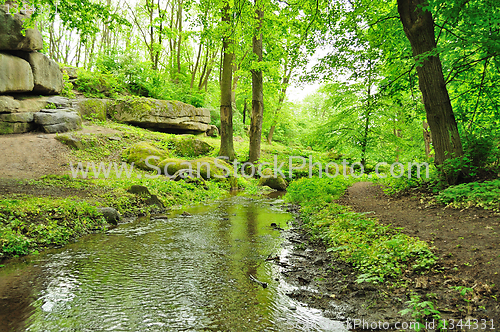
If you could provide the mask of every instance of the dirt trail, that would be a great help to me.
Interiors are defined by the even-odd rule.
[[[463,280],[473,285],[479,283],[496,284],[496,294],[500,285],[500,243],[499,239],[500,227],[500,214],[485,210],[476,208],[460,210],[438,206],[427,206],[419,192],[398,198],[389,197],[384,194],[380,186],[367,182],[359,182],[350,187],[339,203],[350,206],[357,212],[367,212],[371,216],[378,218],[381,223],[403,228],[402,232],[417,237],[435,247],[434,251],[441,260],[439,264],[447,270],[446,274],[453,278]]]
[[[46,174],[62,174],[66,169],[68,148],[54,139],[55,135],[51,135],[36,133],[32,134],[12,135],[4,135],[0,136],[0,178],[7,179],[25,179],[38,178]]]
[[[27,133],[25,134],[0,135],[0,179],[35,179],[47,174],[63,174],[69,171],[68,160],[69,148],[55,139],[57,134]],[[119,132],[112,129],[92,125],[86,127],[82,130],[78,131],[79,134],[113,134]]]

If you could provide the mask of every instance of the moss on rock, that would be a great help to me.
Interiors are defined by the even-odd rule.
[[[230,165],[223,160],[211,157],[205,157],[194,160],[185,160],[173,158],[167,158],[156,165],[162,170],[162,174],[171,176],[181,169],[186,169],[191,170],[195,173],[199,174],[204,180],[213,180],[217,182],[227,183],[232,188],[237,188],[238,186],[237,180]]]
[[[280,191],[285,191],[288,185],[287,181],[282,177],[279,174],[276,178],[272,170],[268,169],[264,169],[262,173],[263,176],[260,178],[259,182],[259,186],[267,186],[273,189]]]
[[[102,99],[88,99],[78,102],[78,111],[82,117],[86,120],[106,120],[107,116],[107,105],[110,100]]]
[[[214,150],[214,147],[202,140],[191,137],[186,137],[184,138],[176,138],[172,140],[172,144],[174,145],[175,149],[175,153],[183,157],[196,157],[208,155],[212,151]]]
[[[146,164],[146,160],[149,156],[148,164],[156,166],[161,161],[168,157],[168,152],[160,149],[147,142],[138,142],[127,149],[123,152],[122,156],[124,160],[130,163],[134,162],[135,166],[142,169],[147,170],[153,170]]]
[[[191,168],[193,167],[191,163],[193,163],[185,160],[174,158],[168,158],[159,162],[157,166],[161,169],[162,174],[169,176],[173,175],[178,171],[182,169],[190,169],[190,168],[195,170],[197,168]]]
[[[55,139],[68,146],[74,149],[81,150],[83,149],[83,145],[80,139],[72,136],[73,135],[62,134],[64,135],[57,135],[55,138]]]

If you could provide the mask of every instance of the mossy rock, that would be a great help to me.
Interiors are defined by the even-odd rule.
[[[152,168],[146,165],[146,159],[151,156],[157,158],[150,158],[147,162],[151,165],[157,166],[160,162],[168,157],[168,152],[160,149],[147,142],[140,142],[134,144],[123,152],[122,156],[124,160],[130,163],[134,162],[134,165],[139,168],[146,170],[152,170]]]
[[[171,142],[174,146],[174,150],[177,155],[184,157],[196,157],[208,155],[212,151],[214,150],[214,147],[202,140],[192,137],[185,137],[181,138],[174,138]]]
[[[66,135],[57,135],[55,138],[55,139],[68,146],[72,148],[77,150],[81,150],[83,149],[83,145],[80,139],[72,136],[70,135],[68,135],[64,134]]]
[[[107,116],[107,105],[110,100],[102,99],[88,99],[78,102],[78,111],[82,117],[86,120],[106,120]]]
[[[190,161],[174,158],[167,158],[156,165],[162,170],[162,174],[171,176],[181,169],[191,169],[193,173],[197,173],[205,180],[212,180],[229,184],[231,188],[237,188],[238,186],[237,180],[232,169],[231,165],[227,163],[223,160],[211,157],[205,157]]]
[[[259,181],[259,186],[267,186],[273,189],[280,191],[285,191],[288,185],[287,181],[281,176],[279,174],[276,178],[273,171],[269,169],[264,169],[262,173],[262,176]]]
[[[182,169],[196,169],[196,167],[193,168],[193,167],[190,161],[174,158],[168,158],[159,162],[157,166],[161,169],[162,174],[169,176],[173,175],[178,171]],[[164,168],[167,167],[167,169]]]

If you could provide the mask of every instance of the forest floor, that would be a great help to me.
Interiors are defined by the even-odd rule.
[[[500,213],[475,208],[460,210],[429,204],[428,193],[416,191],[397,197],[385,195],[380,186],[369,182],[357,182],[336,202],[351,207],[354,211],[367,214],[378,219],[380,223],[394,227],[406,234],[427,242],[438,259],[436,265],[429,271],[423,274],[408,270],[399,278],[385,281],[382,285],[356,281],[358,273],[351,265],[341,261],[336,261],[334,256],[327,252],[323,243],[309,242],[309,236],[301,230],[299,217],[297,230],[287,237],[295,248],[288,257],[287,264],[294,267],[285,272],[290,282],[300,287],[289,295],[298,300],[325,311],[325,315],[335,319],[352,321],[358,319],[368,322],[389,322],[392,329],[397,329],[395,324],[399,321],[413,322],[417,319],[429,322],[434,318],[446,319],[450,330],[462,330],[455,325],[461,320],[461,325],[471,320],[470,329],[497,329],[500,322],[500,243],[498,234],[500,230]],[[436,316],[424,315],[425,301],[430,301],[438,312]],[[400,311],[416,305],[416,309],[402,317]],[[415,301],[411,306],[408,301],[413,293]],[[292,211],[299,212],[298,207],[293,207]],[[309,243],[306,247],[296,243]]]

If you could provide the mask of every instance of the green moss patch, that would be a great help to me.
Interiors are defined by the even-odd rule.
[[[176,154],[182,157],[196,157],[209,155],[214,149],[214,147],[206,142],[202,140],[192,137],[187,137],[185,138],[174,138],[171,142],[174,148]]]
[[[153,170],[149,165],[152,165],[156,166],[162,160],[168,157],[168,152],[160,149],[147,142],[140,142],[133,145],[129,148],[124,151],[122,155],[123,159],[130,163],[134,162],[135,166],[145,170]]]

